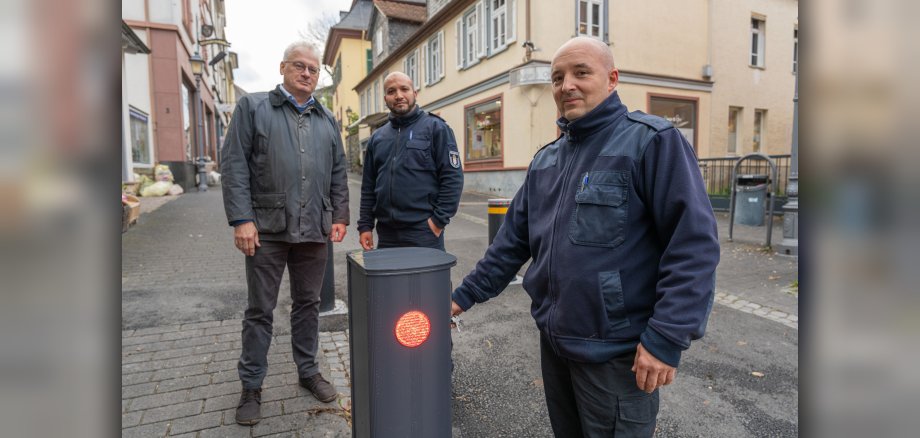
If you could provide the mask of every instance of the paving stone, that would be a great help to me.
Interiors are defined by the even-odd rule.
[[[235,423],[227,424],[226,418],[224,422],[225,425],[217,428],[205,429],[199,432],[198,438],[247,438],[251,437],[251,427],[239,425]],[[234,421],[232,415],[229,420]]]
[[[176,340],[185,339],[204,336],[204,329],[198,329],[196,330],[186,330],[167,333],[162,334],[161,340],[165,341],[170,340]]]
[[[331,406],[320,402],[311,395],[306,395],[283,400],[284,410],[284,414],[289,414],[299,412],[303,412],[307,410]]]
[[[135,336],[124,338],[122,340],[122,346],[133,346],[141,344],[148,344],[156,342],[160,340],[160,334],[152,334],[154,335],[140,336]]]
[[[233,359],[221,361],[212,362],[207,365],[207,371],[212,373],[217,372],[231,370],[236,370],[239,362],[238,358]]]
[[[229,382],[234,381],[239,381],[239,375],[237,369],[227,370],[211,374],[211,380],[212,384],[216,384]]]
[[[329,438],[350,437],[351,429],[344,418],[340,416],[326,413],[310,416],[307,426],[299,430],[300,436],[314,438]]]
[[[305,427],[310,419],[305,413],[296,413],[294,414],[277,416],[263,419],[252,428],[252,436],[257,437],[284,432],[295,431]]]
[[[181,325],[181,330],[197,329],[201,328],[205,328],[216,327],[221,325],[221,321],[217,320],[213,321],[210,321],[194,323],[185,324]]]
[[[160,326],[138,329],[134,331],[134,336],[141,336],[155,334],[159,334],[178,331],[179,329],[179,325],[167,325],[165,326]]]
[[[789,320],[793,322],[797,322],[798,320],[798,316],[794,315],[789,315]]]
[[[236,360],[238,361],[241,355],[241,351],[227,350],[228,351],[223,351],[212,354],[212,360],[216,362],[228,360]]]
[[[142,412],[130,412],[122,414],[122,420],[121,424],[122,429],[135,426],[139,425],[142,416]]]
[[[127,399],[152,394],[156,391],[157,386],[157,382],[149,382],[135,385],[123,386],[122,389],[122,399]]]
[[[200,364],[201,365],[196,365],[174,368],[163,369],[155,372],[152,378],[153,381],[159,381],[193,376],[206,373],[206,365]]]
[[[204,412],[209,412],[220,411],[237,407],[240,398],[240,394],[229,394],[226,395],[209,398],[205,400]]]
[[[134,334],[135,330],[124,330],[121,335],[122,337],[123,338],[132,336]]]
[[[227,319],[229,320],[225,320],[221,321],[221,326],[235,326],[241,329],[242,320],[238,319]]]
[[[189,394],[189,400],[194,400],[211,398],[231,394],[240,394],[242,388],[241,383],[237,380],[229,382],[205,386],[192,389]]]
[[[131,428],[123,429],[121,435],[122,438],[140,438],[163,437],[165,436],[168,430],[169,424],[167,421],[162,423],[145,425]]]
[[[185,389],[208,385],[210,381],[210,375],[206,374],[167,380],[159,382],[158,392],[169,392],[181,389]]]
[[[197,400],[195,401],[187,402],[159,407],[144,411],[142,422],[143,424],[154,423],[162,421],[176,419],[196,415],[200,413],[203,405],[202,401]]]
[[[241,326],[234,325],[230,326],[221,325],[216,327],[211,327],[203,329],[205,335],[215,335],[229,333],[234,333],[238,336],[241,336]]]
[[[135,398],[133,399],[131,404],[128,409],[130,411],[139,411],[173,404],[177,404],[186,401],[188,392],[187,390],[181,390],[167,393],[156,394]]]
[[[271,401],[287,399],[300,396],[302,390],[305,395],[308,391],[297,386],[287,385],[278,387],[264,389],[262,396],[263,403]]]
[[[214,336],[204,336],[200,337],[176,340],[174,346],[177,348],[189,347],[193,347],[205,345],[212,345],[217,343],[214,338]]]
[[[170,430],[170,435],[190,432],[204,429],[217,427],[221,425],[222,417],[222,412],[212,412],[179,419],[173,421]]]
[[[133,363],[148,361],[152,359],[154,354],[153,352],[139,352],[139,353],[123,355],[122,360],[122,364]]]
[[[134,373],[122,375],[122,387],[127,386],[139,384],[144,383],[148,383],[150,379],[154,373],[152,370],[148,372]]]

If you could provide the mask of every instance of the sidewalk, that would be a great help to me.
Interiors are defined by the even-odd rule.
[[[349,412],[349,361],[346,317],[328,317],[321,320],[320,359],[321,372],[336,386],[341,396],[338,403],[321,404],[298,385],[290,347],[288,280],[283,280],[275,322],[274,338],[269,354],[269,370],[263,393],[263,420],[253,428],[235,425],[234,414],[240,390],[236,367],[240,346],[241,317],[245,304],[245,283],[241,255],[232,247],[232,231],[225,225],[219,189],[182,195],[141,216],[140,222],[122,237],[123,330],[122,335],[122,436],[242,437],[281,436],[289,437],[350,436]],[[797,277],[797,260],[762,251],[766,228],[735,226],[735,242],[727,242],[728,214],[717,213],[723,258],[717,271],[717,303],[797,331],[797,293],[789,289]],[[448,249],[459,256],[458,267],[451,274],[456,285],[483,253],[487,234],[486,195],[464,193],[460,211],[447,233]],[[337,298],[345,297],[344,253],[358,248],[353,224],[344,243],[335,245]],[[357,215],[356,181],[351,181],[353,218]],[[781,240],[781,220],[777,218],[773,235],[774,245]],[[524,309],[516,310],[529,331],[533,328]],[[467,426],[464,435],[474,436],[472,427]],[[459,379],[473,369],[460,369]],[[469,340],[460,340],[457,349],[462,348]],[[542,428],[532,435],[543,436]],[[669,420],[662,412],[663,425]]]

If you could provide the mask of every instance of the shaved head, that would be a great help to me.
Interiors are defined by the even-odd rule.
[[[611,49],[604,43],[591,37],[576,37],[563,44],[554,54],[551,66],[551,80],[553,88],[553,95],[560,113],[569,121],[573,121],[585,115],[603,102],[614,90],[618,82],[618,71],[615,67]]]
[[[387,75],[384,80],[384,90],[387,86],[391,81],[400,80],[400,82],[407,81],[410,85],[414,87],[414,83],[413,83],[411,78],[403,72],[396,71]]]
[[[573,49],[578,48],[588,51],[597,56],[597,59],[601,62],[605,69],[609,71],[615,68],[613,55],[607,44],[595,38],[584,36],[580,36],[571,39],[562,45],[556,52],[553,57],[554,60],[561,55]]]

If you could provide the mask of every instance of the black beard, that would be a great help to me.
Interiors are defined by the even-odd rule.
[[[414,104],[412,105],[408,105],[407,103],[407,108],[403,111],[401,111],[394,106],[389,108],[391,112],[392,112],[397,115],[404,115],[409,113],[414,108]]]

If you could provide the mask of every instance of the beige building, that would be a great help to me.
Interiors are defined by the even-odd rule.
[[[793,29],[797,14],[795,0],[752,0],[738,5],[727,0],[677,0],[637,1],[577,0],[553,2],[554,8],[533,0],[429,0],[427,20],[405,42],[375,63],[373,69],[354,87],[360,97],[361,118],[356,125],[369,127],[359,133],[362,142],[386,119],[381,80],[390,71],[403,71],[416,80],[419,105],[445,119],[455,132],[463,160],[466,190],[511,197],[522,182],[526,168],[535,152],[560,134],[554,122],[558,115],[549,84],[549,63],[556,49],[574,35],[588,35],[610,43],[620,74],[618,93],[628,108],[662,116],[673,122],[702,157],[726,155],[728,106],[743,108],[737,122],[738,154],[751,150],[755,110],[765,110],[766,118],[761,114],[762,149],[772,153],[786,153],[789,148],[793,87],[791,69],[793,33],[788,34],[788,50],[782,48],[784,29]],[[776,36],[768,33],[766,57],[755,60],[766,64],[751,66],[751,29],[752,17],[768,17]]]
[[[358,96],[353,87],[364,77],[371,68],[371,42],[365,39],[373,3],[368,0],[354,0],[351,9],[343,13],[339,22],[330,28],[323,54],[323,64],[329,66],[332,72],[333,88],[331,109],[339,123],[344,137],[348,125],[357,120],[359,108]]]

